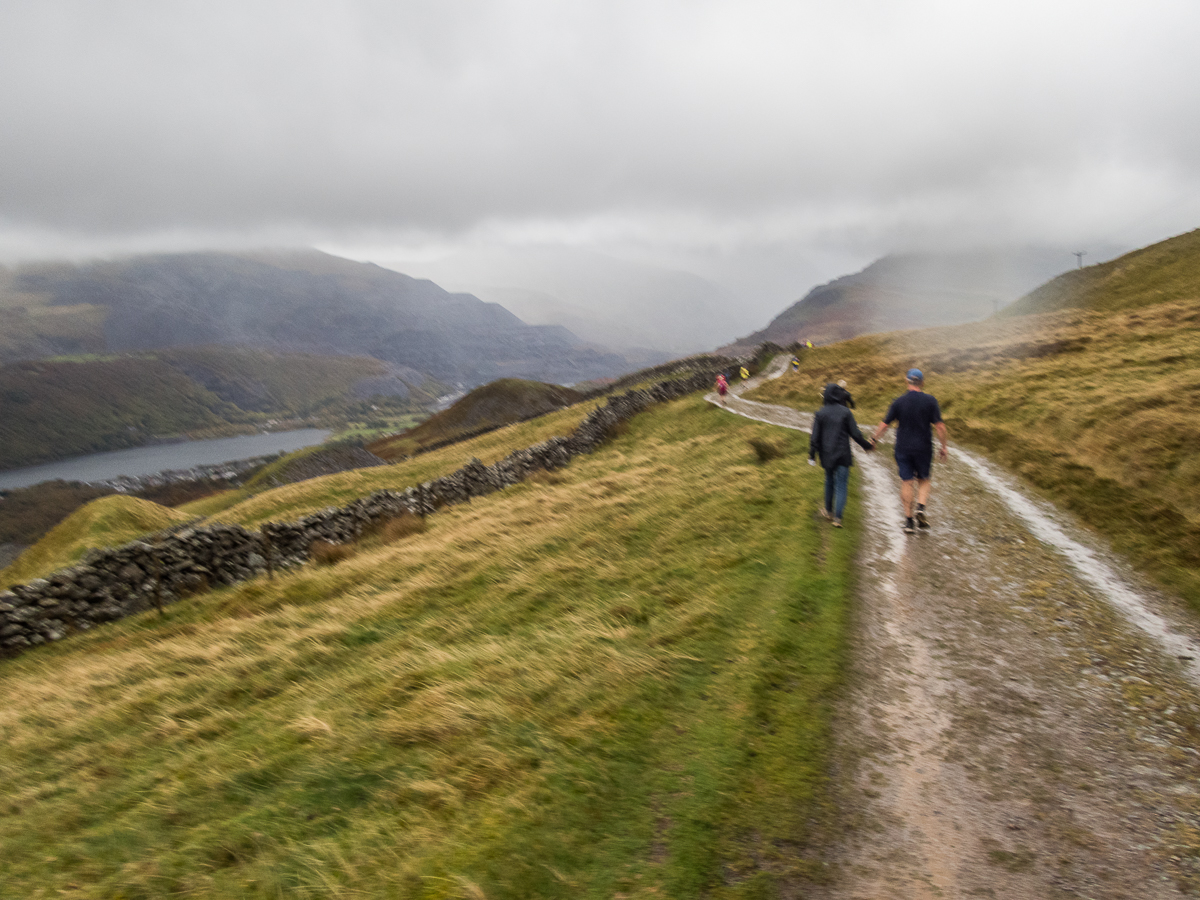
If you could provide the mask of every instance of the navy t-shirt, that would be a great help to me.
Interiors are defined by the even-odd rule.
[[[926,455],[932,455],[933,444],[931,430],[933,424],[942,421],[939,404],[933,396],[919,391],[908,391],[892,402],[884,419],[884,423],[898,422],[895,445],[896,455],[906,454],[919,458]]]

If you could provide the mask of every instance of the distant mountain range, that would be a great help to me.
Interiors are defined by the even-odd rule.
[[[468,388],[510,376],[566,384],[618,376],[636,367],[625,357],[581,340],[561,325],[530,326],[501,306],[384,268],[312,251],[152,255],[82,264],[47,263],[0,270],[0,470],[95,452],[133,447],[182,435],[201,436],[301,422],[339,429],[348,422],[370,422],[372,428],[388,428],[420,414],[457,386]]]
[[[768,340],[784,346],[807,339],[822,345],[865,334],[973,322],[994,314],[1027,292],[1070,267],[1061,250],[1033,249],[944,253],[920,253],[886,256],[860,271],[814,288],[763,328],[723,348],[721,352],[740,352]]]
[[[585,342],[560,326],[530,326],[499,305],[367,263],[358,263],[314,251],[243,254],[197,253],[146,256],[80,265],[48,264],[18,268],[0,278],[0,360],[38,358],[54,353],[110,353],[212,345],[331,355],[369,356],[430,375],[442,381],[475,385],[513,375],[553,382],[572,382],[620,374],[630,367],[623,357]]]

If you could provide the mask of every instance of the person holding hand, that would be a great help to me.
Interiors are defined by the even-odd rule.
[[[935,429],[940,443],[939,460],[947,459],[947,432],[936,398],[924,392],[924,377],[920,369],[910,368],[906,374],[907,391],[892,402],[885,416],[876,429],[872,439],[877,440],[894,422],[898,423],[895,444],[895,456],[901,481],[901,496],[905,517],[904,531],[909,534],[929,528],[926,507],[931,491],[931,472],[933,445],[930,428]]]
[[[815,414],[810,438],[809,465],[816,465],[815,457],[819,456],[826,475],[824,501],[821,513],[834,527],[841,528],[843,514],[847,499],[849,470],[853,463],[850,442],[851,437],[868,452],[875,446],[863,436],[849,408],[850,394],[841,384],[826,384],[822,397],[824,405]]]

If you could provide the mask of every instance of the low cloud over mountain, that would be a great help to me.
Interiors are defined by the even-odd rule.
[[[42,313],[71,306],[73,314],[95,323],[80,348],[111,351],[131,351],[202,345],[234,345],[340,355],[370,356],[427,373],[441,380],[474,385],[509,375],[565,383],[618,374],[629,368],[624,357],[587,344],[560,326],[529,326],[506,309],[468,294],[449,293],[430,281],[312,251],[241,254],[207,253],[156,255],[78,265],[55,264],[21,268],[9,276],[10,297],[33,299]],[[0,309],[10,319],[28,313],[28,302],[21,312]]]
[[[966,252],[962,253],[917,253],[884,257],[858,272],[813,288],[804,297],[775,317],[766,327],[734,342],[725,349],[741,349],[769,340],[783,345],[806,340],[822,344],[870,333],[972,322],[988,317],[1064,269],[1064,252],[1047,249]]]

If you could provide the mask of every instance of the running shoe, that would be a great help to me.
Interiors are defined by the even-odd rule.
[[[928,523],[924,506],[918,506],[916,510],[915,516],[918,527],[922,529],[927,529],[930,527]]]
[[[821,516],[826,519],[832,519],[832,514],[827,508],[821,507],[819,511]]]
[[[911,517],[906,518],[903,530],[906,534],[911,534],[915,533],[914,519]]]
[[[837,518],[832,518],[832,527],[837,528],[841,528],[843,527],[841,519]]]

